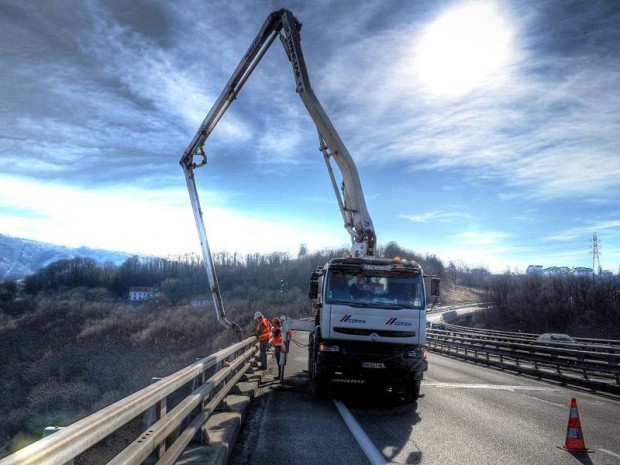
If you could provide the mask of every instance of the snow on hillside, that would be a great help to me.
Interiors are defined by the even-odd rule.
[[[132,255],[130,254],[112,251],[90,249],[86,247],[73,248],[52,244],[17,238],[0,234],[0,281],[22,279],[58,260],[80,257],[91,258],[101,263],[112,262],[119,265]]]

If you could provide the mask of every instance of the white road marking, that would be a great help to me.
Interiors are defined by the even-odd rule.
[[[616,453],[613,452],[608,450],[599,448],[598,451],[605,453],[617,458],[620,458],[620,454]]]
[[[536,400],[544,403],[562,408],[566,408],[567,406],[567,404],[561,404],[545,400],[546,399],[541,399],[537,397],[533,396],[528,396],[528,398]]]
[[[373,465],[386,465],[389,463],[381,453],[375,446],[348,409],[341,401],[334,399],[333,401],[346,424],[367,457]]]
[[[557,388],[543,386],[511,385],[476,384],[460,383],[427,382],[422,384],[426,387],[455,388],[474,389],[506,390],[514,391],[518,390],[535,391],[557,391]]]

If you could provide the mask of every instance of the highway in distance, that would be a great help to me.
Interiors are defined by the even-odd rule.
[[[306,349],[293,345],[285,373],[285,386],[269,379],[251,408],[230,460],[230,465],[261,464],[297,464],[304,465],[350,464],[505,465],[576,465],[620,465],[620,400],[476,365],[433,354],[429,354],[429,370],[425,375],[420,399],[415,404],[403,404],[388,398],[385,394],[367,392],[359,386],[340,386],[331,392],[331,400],[322,400],[314,397],[306,381],[307,358]],[[579,416],[586,445],[594,454],[572,454],[556,447],[565,445],[571,397],[577,398]],[[355,422],[353,429],[343,420],[342,408]],[[294,340],[306,344],[307,335],[295,333]]]

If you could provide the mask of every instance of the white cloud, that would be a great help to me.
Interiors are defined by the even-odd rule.
[[[432,222],[430,221],[437,222],[448,223],[458,219],[471,218],[471,215],[463,213],[448,212],[436,211],[415,215],[408,215],[402,214],[398,216],[413,222],[421,223]]]
[[[145,191],[123,186],[113,186],[103,190],[86,191],[70,187],[39,183],[32,180],[0,176],[0,222],[3,226],[2,232],[9,235],[75,247],[83,246],[162,256],[181,254],[201,250],[187,193],[183,189],[173,190]],[[346,240],[345,234],[335,232],[336,228],[317,227],[298,220],[293,227],[286,219],[279,221],[266,221],[217,206],[203,208],[207,232],[212,250],[238,251],[243,253],[281,251],[297,252],[300,243],[306,243],[310,249],[333,247],[335,236]]]

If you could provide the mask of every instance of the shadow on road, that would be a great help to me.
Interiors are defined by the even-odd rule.
[[[389,462],[393,461],[406,464],[421,464],[423,453],[416,444],[414,427],[422,420],[417,410],[417,403],[404,403],[401,398],[390,393],[378,391],[360,386],[352,388],[349,386],[345,388],[339,387],[332,389],[332,396],[345,403],[375,446]]]
[[[583,465],[593,465],[593,463],[590,458],[588,454],[589,453],[581,452],[571,452],[569,453]]]

